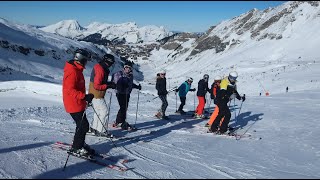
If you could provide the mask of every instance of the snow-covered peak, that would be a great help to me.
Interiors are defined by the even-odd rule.
[[[55,24],[54,24],[41,28],[40,29],[44,31],[61,35],[65,37],[72,38],[72,39],[80,35],[84,29],[76,20],[64,20],[59,22]]]
[[[163,38],[171,35],[172,33],[167,30],[162,26],[159,27],[154,25],[150,25],[142,27],[138,27],[137,22],[128,22],[116,24],[112,24],[100,22],[93,22],[84,28],[81,27],[77,21],[73,20],[65,20],[41,29],[41,30],[52,33],[55,33],[68,38],[77,39],[81,38],[86,37],[93,34],[100,33],[102,38],[110,40],[117,39],[117,38],[122,39],[124,38],[128,43],[135,43],[143,41],[146,42],[153,42]]]

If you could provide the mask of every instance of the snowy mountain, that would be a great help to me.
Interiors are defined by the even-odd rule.
[[[77,21],[73,20],[64,20],[52,25],[47,26],[40,28],[42,30],[46,32],[57,34],[73,39],[81,35],[84,28],[80,26],[80,25]]]
[[[87,42],[74,40],[50,33],[45,32],[29,25],[19,24],[13,23],[7,20],[0,18],[0,69],[2,72],[0,75],[0,81],[7,80],[42,80],[52,82],[61,83],[65,62],[73,57],[74,51],[78,48],[83,48],[89,50],[93,57],[92,62],[88,63],[87,68],[91,69],[96,62],[107,52],[114,54],[109,49],[103,46],[94,44]],[[116,66],[113,71],[115,71],[122,67],[123,62],[116,55]],[[75,26],[70,26],[70,28],[78,29]],[[90,72],[83,72],[87,75],[90,75]]]
[[[192,76],[195,79],[200,79],[206,72],[212,78],[217,75],[223,76],[228,75],[229,71],[236,70],[239,74],[239,83],[244,92],[254,95],[267,92],[271,93],[282,93],[287,86],[292,87],[292,90],[303,90],[316,89],[320,87],[318,78],[320,74],[318,70],[320,56],[317,49],[320,45],[320,31],[317,30],[320,28],[320,9],[319,2],[305,1],[307,2],[287,2],[277,7],[268,9],[261,11],[255,9],[228,20],[223,21],[216,25],[211,27],[205,34],[199,37],[188,37],[182,38],[178,36],[173,37],[160,48],[153,50],[149,59],[157,70],[163,68],[168,69],[168,77],[172,78],[177,85],[188,76]]]
[[[54,33],[66,37],[73,39],[81,39],[91,35],[97,33],[101,34],[102,39],[112,40],[117,38],[121,39],[124,38],[126,42],[130,43],[147,42],[154,42],[168,36],[173,34],[160,25],[160,27],[152,25],[140,27],[137,26],[135,22],[130,22],[118,24],[111,24],[96,22],[91,23],[85,28],[81,27],[77,21],[73,20],[65,20],[52,25],[47,26],[40,29],[46,32]]]

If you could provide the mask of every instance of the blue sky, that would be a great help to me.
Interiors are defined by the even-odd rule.
[[[196,32],[201,32],[206,31],[209,27],[218,23],[224,20],[232,18],[248,11],[254,8],[261,10],[271,7],[278,6],[286,1],[197,1],[39,1],[0,1],[0,17],[16,22],[34,25],[48,25],[56,23],[62,20],[66,20],[73,19],[78,21],[81,26],[86,26],[95,21],[100,22],[115,24],[127,22],[136,22],[139,27],[147,25],[153,25],[162,26],[171,31],[175,30],[179,31]]]

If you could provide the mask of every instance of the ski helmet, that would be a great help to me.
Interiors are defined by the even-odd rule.
[[[203,77],[204,80],[208,81],[209,77],[208,73],[207,75],[206,73]]]
[[[230,81],[231,81],[235,82],[238,76],[238,73],[235,71],[233,71],[229,73],[229,77],[228,77]]]
[[[124,70],[128,69],[126,70],[128,70],[127,73],[132,74],[132,63],[128,61],[127,61],[124,66]]]
[[[220,77],[219,75],[215,77],[214,80],[215,81],[221,81],[222,80],[221,75]]]
[[[86,50],[82,49],[77,49],[74,54],[74,59],[75,61],[79,61],[82,65],[86,65],[87,61],[91,59],[91,53]]]
[[[115,59],[113,55],[111,54],[105,54],[103,57],[102,61],[106,63],[110,66],[111,66],[115,63]]]
[[[193,82],[193,78],[191,77],[190,77],[186,80],[192,83]]]
[[[132,68],[132,63],[129,61],[128,61],[124,64],[124,68],[130,66],[128,67]]]
[[[164,69],[162,69],[158,72],[161,74],[166,74],[166,70]]]

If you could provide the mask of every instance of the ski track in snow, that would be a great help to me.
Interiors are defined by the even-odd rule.
[[[191,162],[189,163],[194,164],[199,167],[199,166],[201,167],[202,165],[203,169],[206,169],[214,171],[220,174],[226,178],[235,178],[228,174],[228,173],[223,171],[216,168],[212,168],[207,164],[205,164],[195,161],[185,158],[182,158],[177,155],[171,155],[162,151],[153,149],[152,148],[148,148],[143,146],[139,146],[141,149],[141,147],[159,154],[159,153],[170,157],[170,159],[173,158],[178,159],[178,160],[175,162],[178,162],[182,164],[185,162],[183,162],[184,161]],[[147,159],[157,163],[160,163],[161,165],[165,165],[164,163],[161,163],[157,161],[153,160],[149,158],[147,158]],[[170,168],[174,168],[174,166],[167,165],[165,166],[169,166]],[[206,178],[204,177],[193,177],[196,178]],[[153,143],[151,144],[156,145],[158,145],[159,144]],[[161,147],[165,147],[166,146],[160,145]],[[182,161],[177,161],[180,160],[184,160],[181,162]],[[185,153],[182,154],[186,155]],[[199,158],[201,157],[196,157]],[[185,171],[184,173],[186,173]]]
[[[260,101],[261,97],[253,97],[243,106],[241,118],[246,119],[248,114],[253,116],[246,123],[239,121],[237,125],[243,126],[237,132],[241,134],[251,135],[252,139],[244,138],[238,141],[233,137],[221,137],[206,133],[207,128],[203,125],[209,120],[196,120],[191,117],[170,113],[171,120],[160,120],[150,115],[143,116],[138,113],[137,126],[142,129],[124,135],[128,137],[133,137],[137,139],[119,140],[112,140],[118,146],[114,148],[112,144],[107,138],[86,137],[89,144],[114,156],[124,155],[131,157],[136,160],[125,164],[130,168],[135,168],[124,173],[109,171],[93,166],[91,170],[80,173],[75,172],[76,167],[82,169],[84,164],[91,164],[73,157],[68,164],[71,174],[68,178],[101,178],[105,177],[130,178],[204,178],[212,177],[219,178],[255,178],[264,177],[268,178],[283,177],[294,177],[311,178],[318,177],[319,173],[312,175],[308,173],[316,170],[309,165],[318,163],[314,160],[308,164],[304,162],[300,164],[286,155],[282,150],[276,148],[282,141],[290,143],[290,151],[294,154],[304,152],[311,152],[305,158],[312,158],[312,153],[316,157],[320,156],[319,146],[307,138],[316,136],[316,131],[305,132],[300,137],[293,132],[282,129],[289,124],[284,123],[283,108],[281,104],[267,103],[278,101],[276,97],[266,99],[267,101]],[[41,177],[41,174],[52,173],[60,177],[58,169],[62,167],[66,158],[66,153],[46,153],[51,150],[48,145],[58,140],[68,142],[72,141],[75,125],[69,114],[64,112],[63,106],[45,106],[43,107],[32,107],[0,109],[0,120],[2,124],[0,143],[3,147],[0,151],[0,156],[8,155],[0,161],[12,164],[8,166],[0,166],[0,177],[6,178],[25,177]],[[302,116],[296,113],[289,113],[285,115],[294,123],[290,126],[298,131],[302,130],[298,123]],[[215,150],[223,150],[225,146],[235,148],[244,153],[242,156],[229,150],[218,152],[215,158],[211,158]],[[305,107],[304,118],[313,118],[312,112],[317,106]],[[259,151],[255,153],[250,147],[256,148],[260,146],[271,149],[263,156]],[[135,121],[135,109],[131,107],[131,113],[127,113],[130,123]],[[305,103],[302,101],[293,101],[286,107],[293,108]],[[253,159],[244,158],[246,153],[255,154],[261,162]],[[22,169],[19,173],[13,171],[16,161]],[[195,139],[203,140],[202,144],[198,141],[198,146],[182,146],[193,144]],[[94,115],[89,108],[87,115],[89,119]],[[111,107],[111,113],[116,113],[118,107]],[[16,131],[5,131],[9,127],[15,127]],[[234,124],[234,110],[233,112],[230,124]],[[174,112],[174,107],[169,107],[167,112]],[[264,113],[263,120],[259,116],[259,111]],[[290,168],[282,169],[282,165],[286,164]],[[111,127],[110,132],[120,131]],[[258,113],[248,113],[249,109]],[[261,141],[256,141],[259,137],[263,137]],[[296,149],[296,144],[303,150]],[[298,167],[306,170],[297,171]],[[174,103],[174,98],[169,103]],[[320,104],[316,100],[314,104]],[[306,124],[314,124],[307,121]],[[270,128],[274,132],[270,134]],[[150,109],[151,113],[156,112]],[[190,110],[193,105],[189,105]],[[151,170],[156,167],[156,171]],[[272,139],[276,141],[268,141]]]

